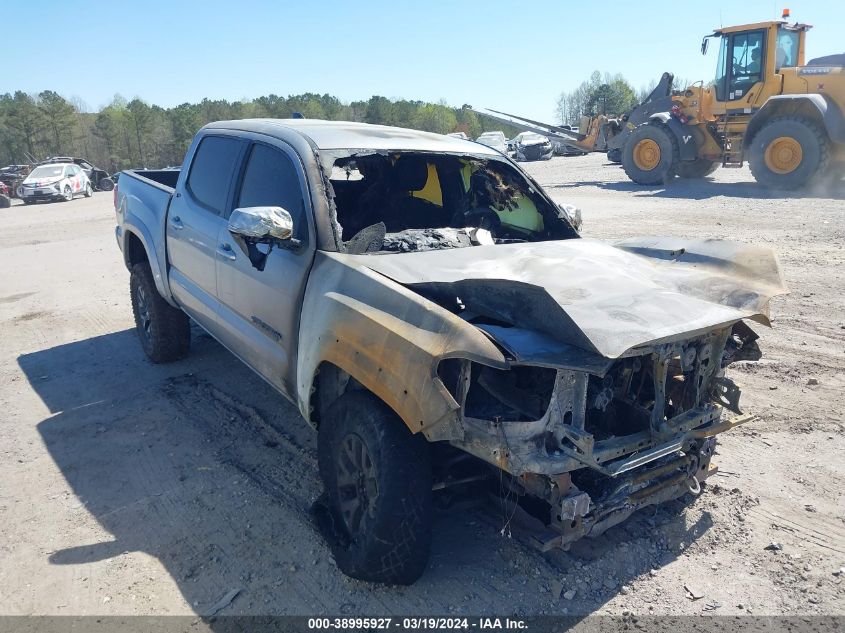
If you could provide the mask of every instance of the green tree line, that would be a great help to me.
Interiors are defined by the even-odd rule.
[[[648,96],[656,86],[658,80],[654,80],[648,85],[636,91],[622,75],[594,71],[588,79],[584,81],[573,91],[561,93],[555,109],[559,123],[578,126],[582,116],[590,117],[602,114],[612,117],[620,116],[629,111]],[[683,79],[675,77],[673,83],[673,90],[679,90],[684,88],[689,84]]]
[[[118,95],[98,112],[87,112],[51,90],[34,95],[19,91],[0,95],[0,165],[19,164],[58,155],[82,156],[108,171],[142,167],[154,168],[180,164],[192,138],[199,128],[211,121],[250,118],[287,118],[297,111],[309,119],[346,120],[406,127],[440,133],[463,132],[473,139],[486,130],[502,129],[501,124],[485,120],[466,108],[456,108],[443,104],[409,100],[393,100],[380,96],[347,104],[330,95],[306,94],[283,97],[272,94],[251,100],[233,101],[204,99],[198,103],[186,103],[170,108],[151,105],[137,97],[129,101]]]

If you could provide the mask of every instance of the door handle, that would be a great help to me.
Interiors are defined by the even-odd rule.
[[[219,243],[217,250],[217,254],[228,259],[233,261],[236,260],[236,255],[230,244],[226,243]]]
[[[184,226],[179,216],[172,216],[170,219],[170,224],[172,228],[176,230],[180,230],[184,228]]]

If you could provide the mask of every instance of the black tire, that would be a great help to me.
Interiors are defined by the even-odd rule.
[[[713,173],[720,165],[717,161],[713,161],[705,159],[697,159],[693,161],[685,161],[679,163],[677,173],[679,177],[689,179],[698,179],[703,178]]]
[[[672,132],[663,123],[652,121],[635,129],[627,140],[622,150],[622,163],[624,171],[632,181],[639,184],[648,185],[666,184],[677,174],[679,152],[677,140]],[[643,141],[652,141],[659,149],[659,156],[653,168],[645,169],[638,166],[635,160],[635,154]]]
[[[110,191],[114,189],[115,184],[113,180],[109,177],[105,177],[100,179],[97,186],[99,190],[104,191]]]
[[[749,149],[749,164],[753,175],[758,183],[767,187],[787,189],[795,189],[805,186],[827,171],[830,160],[829,140],[824,129],[814,121],[798,116],[784,116],[774,118],[763,126],[751,141]],[[801,159],[797,167],[788,173],[781,173],[772,169],[767,163],[766,154],[773,142],[784,137],[792,139],[800,145]]]
[[[622,162],[622,149],[616,148],[607,150],[607,157],[608,161],[612,162],[617,164]]]
[[[429,559],[432,524],[432,478],[428,443],[421,434],[412,434],[401,419],[371,393],[359,391],[345,394],[329,407],[320,424],[318,440],[318,463],[337,537],[331,543],[337,566],[348,576],[371,582],[406,585],[412,584],[423,574]],[[368,467],[358,467],[348,458],[350,442],[364,445]],[[357,471],[357,483],[344,485],[344,481],[354,480]]]
[[[35,203],[35,201],[33,200],[29,200],[25,198],[23,198],[23,204],[26,205],[30,205]]]
[[[11,201],[9,197],[5,195],[0,194],[0,208],[9,208],[11,205]]]
[[[167,303],[158,292],[148,263],[142,262],[132,266],[130,270],[130,289],[132,308],[137,331],[143,349],[153,363],[168,363],[182,358],[188,353],[190,346],[190,326],[188,317],[185,313]]]

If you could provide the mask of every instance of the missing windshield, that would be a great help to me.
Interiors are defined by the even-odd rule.
[[[333,164],[330,180],[334,193],[337,221],[342,229],[343,249],[350,253],[409,252],[517,242],[529,242],[576,237],[576,233],[561,210],[544,196],[518,171],[504,161],[451,155],[406,152],[355,154],[338,157]]]

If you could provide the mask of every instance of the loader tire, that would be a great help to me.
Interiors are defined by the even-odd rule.
[[[703,178],[713,173],[719,166],[719,162],[703,159],[697,159],[693,161],[680,162],[678,166],[678,176],[687,179],[698,179]]]
[[[673,179],[677,172],[679,160],[679,150],[676,137],[663,123],[656,121],[635,128],[625,143],[622,152],[622,163],[624,171],[632,181],[639,184],[648,185],[666,184]]]
[[[344,394],[330,406],[320,423],[318,439],[318,462],[336,538],[332,539],[331,546],[337,565],[344,574],[366,581],[389,584],[410,585],[423,574],[429,559],[432,524],[432,480],[428,442],[421,434],[412,434],[402,420],[388,407],[369,392],[357,391]]]
[[[130,271],[130,287],[131,303],[137,332],[143,349],[153,363],[166,363],[181,359],[188,353],[190,346],[190,323],[186,314],[166,302],[157,289],[148,263],[143,262],[133,265]]]
[[[822,127],[814,121],[798,116],[781,116],[773,119],[764,125],[751,141],[749,149],[750,158],[749,162],[752,173],[758,183],[766,187],[786,189],[795,189],[805,186],[821,175],[827,172],[830,159],[830,144],[827,135]]]

